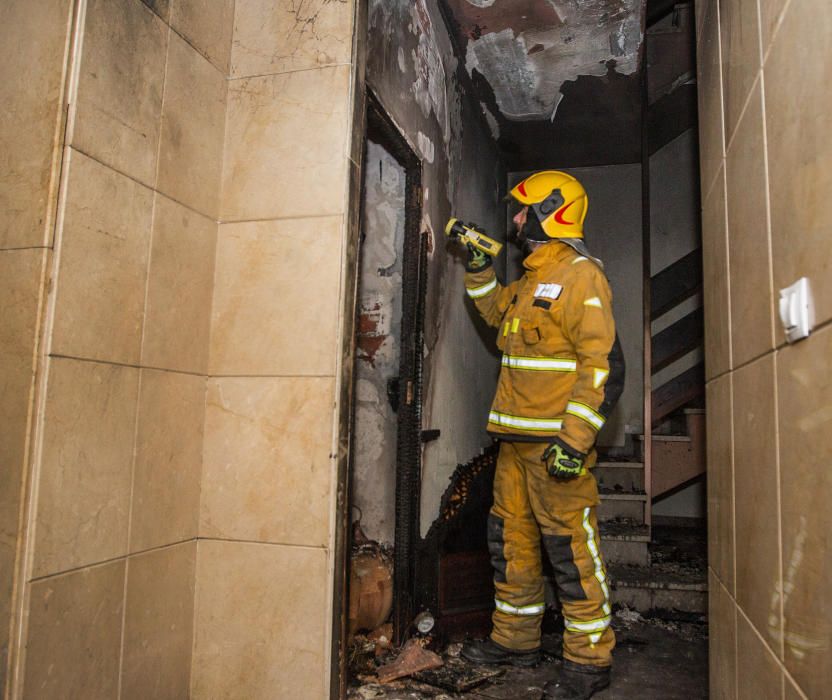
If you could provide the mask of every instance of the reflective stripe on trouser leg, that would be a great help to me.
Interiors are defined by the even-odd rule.
[[[501,446],[494,480],[494,504],[489,519],[489,547],[495,567],[495,609],[492,617],[493,627],[491,638],[500,645],[510,649],[523,650],[537,649],[540,645],[540,625],[545,608],[540,553],[540,531],[528,500],[525,474],[513,444],[504,442]],[[497,550],[497,539],[502,534],[502,557]]]
[[[555,581],[565,620],[564,645],[564,657],[574,662],[602,666],[610,664],[614,638],[610,623],[609,589],[599,543],[595,507],[598,502],[597,484],[592,474],[567,482],[560,482],[549,477],[541,463],[539,467],[540,451],[529,447],[526,455],[530,500],[541,529],[543,540],[555,570]]]

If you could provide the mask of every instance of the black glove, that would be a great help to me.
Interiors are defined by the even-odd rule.
[[[573,479],[587,472],[584,466],[587,455],[579,452],[558,438],[554,438],[553,442],[547,447],[543,454],[543,461],[550,476],[560,479],[567,480]]]
[[[492,263],[492,258],[477,248],[472,243],[467,243],[468,257],[466,264],[466,270],[469,272],[479,272],[488,268]]]

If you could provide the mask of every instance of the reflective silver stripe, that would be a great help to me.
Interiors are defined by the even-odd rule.
[[[590,621],[582,622],[573,620],[565,619],[565,626],[569,631],[588,634],[596,632],[602,632],[609,627],[611,618],[608,614],[605,617]]]
[[[584,404],[572,401],[570,401],[567,406],[566,413],[582,418],[597,430],[599,430],[603,427],[605,420],[602,416],[592,409]]]
[[[497,609],[504,613],[522,616],[532,616],[541,614],[545,612],[545,603],[533,604],[520,607],[517,607],[495,598],[495,604]]]
[[[573,359],[532,357],[503,355],[502,360],[502,365],[514,369],[545,371],[568,372],[576,372],[577,362]]]
[[[594,573],[595,577],[598,581],[604,595],[603,612],[607,615],[611,615],[610,595],[605,572],[596,540],[596,534],[590,522],[590,508],[588,507],[583,510],[583,528],[587,536],[586,544],[594,563]]]
[[[572,262],[573,265],[583,261],[585,261],[589,259],[583,256],[577,256]]]
[[[479,287],[466,289],[467,294],[472,298],[476,299],[487,295],[497,287],[497,281],[496,276],[492,281]]]
[[[559,431],[562,427],[562,420],[558,419],[540,419],[526,418],[505,414],[492,410],[489,414],[489,422],[502,426],[507,427],[519,428],[528,430],[551,431]]]

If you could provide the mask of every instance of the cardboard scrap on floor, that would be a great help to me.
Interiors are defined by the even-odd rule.
[[[439,668],[443,665],[442,658],[435,653],[423,648],[417,639],[410,639],[405,644],[396,660],[379,668],[377,672],[378,681],[383,684],[401,678],[412,675],[416,672]]]
[[[458,693],[466,692],[501,676],[505,673],[505,669],[496,668],[487,666],[473,666],[460,659],[450,658],[442,668],[419,671],[412,676],[417,680],[432,686]]]

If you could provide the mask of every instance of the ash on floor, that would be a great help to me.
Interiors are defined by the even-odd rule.
[[[594,696],[598,700],[692,700],[708,697],[708,651],[707,626],[704,619],[693,616],[665,616],[646,619],[634,611],[625,608],[616,613],[613,624],[617,637],[611,688]],[[456,693],[411,679],[406,679],[385,685],[369,683],[352,687],[347,697],[353,700],[540,700],[545,683],[556,675],[560,661],[547,654],[540,666],[530,669],[505,668],[502,674],[467,692]],[[460,663],[453,655],[458,653],[458,644],[442,655],[454,664]],[[559,639],[546,637],[544,650],[559,647]]]

